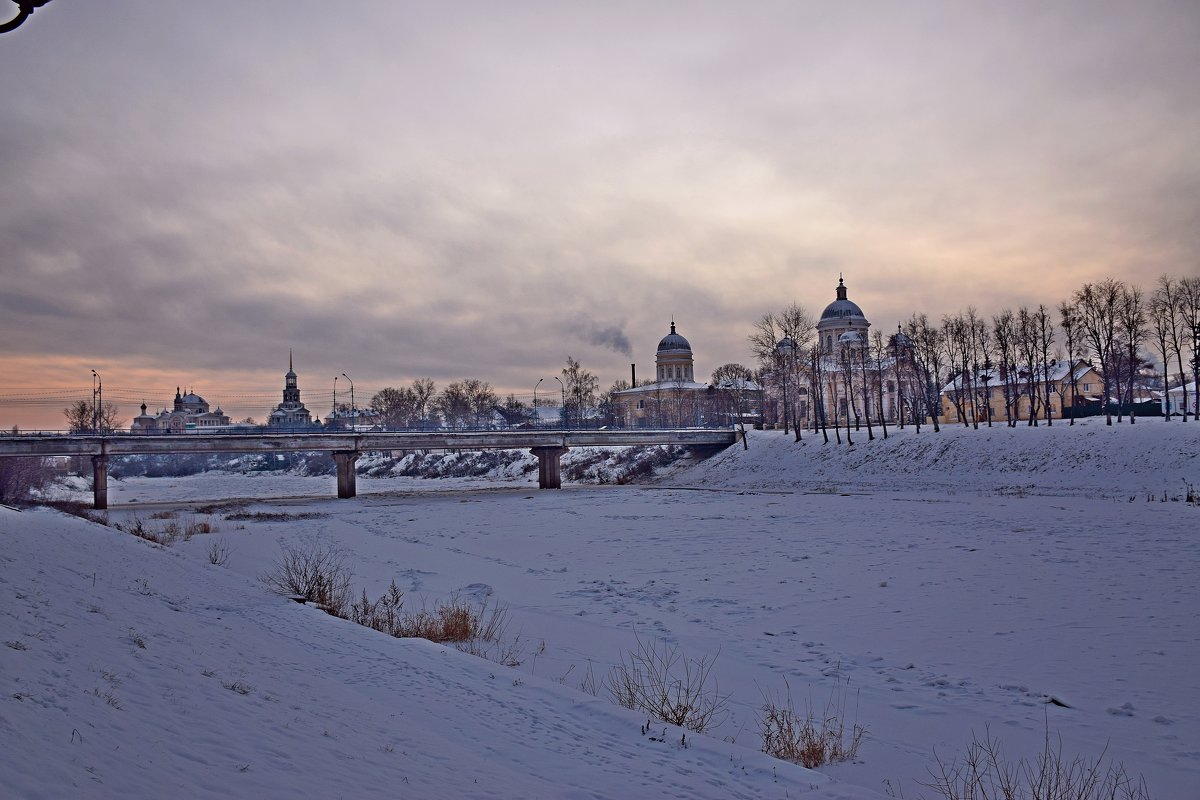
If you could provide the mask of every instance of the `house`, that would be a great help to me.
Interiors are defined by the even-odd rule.
[[[1193,381],[1172,388],[1165,392],[1163,398],[1163,413],[1169,415],[1181,415],[1185,413],[1185,402],[1187,414],[1197,414],[1197,383]]]
[[[1104,384],[1098,371],[1086,361],[1077,359],[1071,362],[1051,360],[1045,375],[1040,367],[1020,366],[996,367],[958,375],[941,390],[942,415],[945,420],[960,422],[974,418],[978,422],[1014,419],[1028,422],[1031,408],[1037,418],[1061,418],[1069,415],[1073,403],[1077,411],[1101,406],[1104,396]]]

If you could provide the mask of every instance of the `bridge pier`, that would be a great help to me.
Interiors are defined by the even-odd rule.
[[[561,489],[560,461],[561,455],[569,450],[564,446],[544,446],[532,448],[530,452],[538,457],[539,475],[539,489]]]
[[[337,496],[342,499],[356,497],[356,463],[359,453],[355,451],[334,451],[333,456],[336,463],[337,481]]]
[[[107,463],[108,459],[107,455],[97,455],[92,457],[93,475],[93,494],[94,498],[93,509],[104,510],[108,508]]]

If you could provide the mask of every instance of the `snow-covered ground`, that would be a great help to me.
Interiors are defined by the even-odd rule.
[[[768,430],[705,461],[681,463],[653,484],[536,490],[526,479],[442,481],[360,477],[357,499],[334,500],[332,478],[214,474],[168,479],[132,479],[111,485],[112,522],[170,511],[212,521],[219,530],[164,549],[107,528],[46,511],[0,511],[0,680],[0,784],[11,797],[304,796],[385,797],[820,797],[921,796],[935,752],[948,759],[988,729],[1013,757],[1035,753],[1049,727],[1066,756],[1106,754],[1145,777],[1152,797],[1193,798],[1200,783],[1200,508],[1177,499],[1200,480],[1200,425],[1149,419],[1110,428],[1094,418],[1076,426],[891,431],[887,441],[858,432],[852,449]],[[514,670],[426,642],[393,639],[276,598],[257,581],[286,544],[313,538],[339,543],[350,557],[356,587],[378,596],[394,579],[414,607],[456,595],[505,605],[526,656]],[[602,678],[637,638],[675,645],[688,658],[709,656],[731,713],[709,736],[641,734],[645,718],[578,689],[588,671]],[[798,705],[838,699],[869,731],[856,760],[811,772],[760,754],[757,717],[765,696],[780,698],[786,681]],[[232,520],[196,507],[231,500],[246,500],[240,511],[290,514],[280,521]],[[225,568],[209,565],[206,552],[219,539],[233,551]]]

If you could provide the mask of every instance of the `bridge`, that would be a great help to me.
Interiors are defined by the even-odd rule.
[[[737,434],[733,429],[619,429],[615,430],[534,429],[503,431],[423,431],[214,433],[190,432],[165,435],[124,434],[33,434],[0,436],[0,457],[39,456],[90,457],[93,467],[94,509],[108,508],[108,458],[127,455],[199,453],[331,452],[336,464],[338,498],[348,498],[356,496],[356,461],[362,452],[401,450],[458,450],[529,449],[539,460],[539,489],[561,489],[560,457],[572,447],[668,445],[722,447],[734,444]]]

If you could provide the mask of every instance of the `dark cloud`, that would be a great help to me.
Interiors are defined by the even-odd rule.
[[[633,351],[632,346],[627,336],[620,327],[611,325],[604,325],[592,322],[582,323],[579,333],[589,344],[605,348],[619,354],[627,356],[631,355]]]
[[[726,3],[514,4],[497,16],[488,5],[364,2],[331,17],[327,2],[262,0],[228,18],[205,3],[51,4],[0,45],[0,71],[11,77],[0,112],[1,372],[15,385],[39,382],[4,365],[35,356],[47,365],[85,357],[120,370],[200,371],[273,381],[289,346],[313,376],[348,372],[366,384],[476,376],[515,390],[560,367],[572,342],[592,348],[576,355],[600,375],[625,375],[630,358],[648,363],[673,314],[697,352],[697,371],[748,358],[744,338],[755,318],[795,300],[817,311],[830,300],[840,271],[873,321],[889,327],[910,314],[1057,300],[1082,280],[1108,274],[1149,284],[1160,272],[1183,273],[1200,261],[1200,164],[1193,153],[1200,136],[1200,13],[1194,3],[1018,2],[979,7],[947,2],[855,4],[764,2],[752,11]]]

